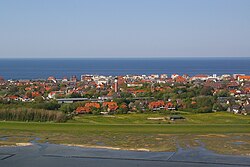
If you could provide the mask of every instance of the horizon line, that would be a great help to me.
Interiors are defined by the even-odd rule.
[[[69,57],[71,58],[67,57],[10,57],[4,58],[6,57],[0,57],[0,59],[173,59],[188,58],[186,59],[192,58],[205,59],[210,58],[214,59],[223,58],[250,58],[250,56],[205,56],[201,57],[195,56],[179,56],[173,57],[175,56],[170,56],[168,57]]]

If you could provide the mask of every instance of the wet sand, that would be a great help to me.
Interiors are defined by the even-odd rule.
[[[179,148],[177,152],[160,152],[138,151],[130,151],[99,148],[85,148],[73,146],[68,146],[44,143],[42,144],[36,143],[32,143],[32,145],[11,147],[0,147],[0,167],[21,167],[34,166],[38,167],[51,166],[55,167],[80,166],[106,167],[119,166],[119,167],[128,166],[132,167],[135,166],[149,166],[180,167],[195,167],[197,166],[206,167],[210,166],[215,167],[231,167],[250,166],[250,156],[221,155],[207,150],[203,147],[198,147],[190,149],[185,149]]]

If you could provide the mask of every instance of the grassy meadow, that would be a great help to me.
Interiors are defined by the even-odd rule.
[[[234,115],[229,113],[217,112],[218,113],[196,114],[180,113],[186,119],[182,120],[171,121],[168,119],[169,115],[161,114],[133,114],[106,116],[80,115],[65,123],[56,123],[48,122],[44,123],[26,122],[18,122],[0,121],[0,145],[14,145],[17,143],[22,143],[34,141],[43,143],[45,142],[61,144],[74,145],[89,147],[109,147],[132,150],[167,151],[176,151],[179,146],[184,148],[200,146],[202,142],[206,148],[221,153],[249,155],[250,150],[250,116]],[[154,120],[147,118],[161,118]]]

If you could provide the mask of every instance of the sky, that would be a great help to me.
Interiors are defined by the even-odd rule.
[[[104,58],[108,57],[113,58],[131,58],[138,57],[144,58],[167,57],[250,57],[250,0],[0,0],[0,58]]]

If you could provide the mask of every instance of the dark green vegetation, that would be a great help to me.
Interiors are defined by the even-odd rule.
[[[155,151],[174,151],[179,147],[186,148],[200,146],[203,142],[206,148],[222,153],[233,154],[241,154],[246,155],[249,153],[250,145],[250,116],[234,115],[229,113],[217,112],[219,113],[199,114],[181,114],[187,119],[181,120],[171,121],[167,119],[168,115],[158,114],[128,114],[109,116],[100,116],[86,115],[80,116],[66,123],[61,123],[9,122],[0,122],[0,140],[0,144],[5,145],[23,142],[29,142],[36,138],[40,138],[39,142],[46,142],[62,144],[75,145],[93,147],[112,147],[124,149],[139,149]],[[147,119],[150,118],[161,118],[166,116],[166,119],[157,120]],[[4,136],[8,140],[1,140]]]
[[[28,122],[26,121],[39,122],[65,122],[71,117],[69,117],[64,113],[66,112],[62,112],[59,110],[60,106],[56,101],[47,102],[43,101],[45,102],[32,102],[28,103],[18,102],[8,102],[0,104],[0,120],[11,121],[21,121]]]
[[[62,106],[56,102],[58,101],[54,101],[54,100],[52,101],[46,101],[32,102],[28,102],[24,103],[26,102],[10,101],[0,101],[0,110],[5,109],[13,109],[24,108],[22,109],[27,108],[37,109],[52,110],[57,110]]]
[[[57,122],[64,122],[68,119],[67,118],[65,114],[61,112],[45,110],[41,109],[27,109],[19,108],[17,109],[1,109],[0,112],[0,120],[11,121],[26,121],[45,122],[50,121]]]

